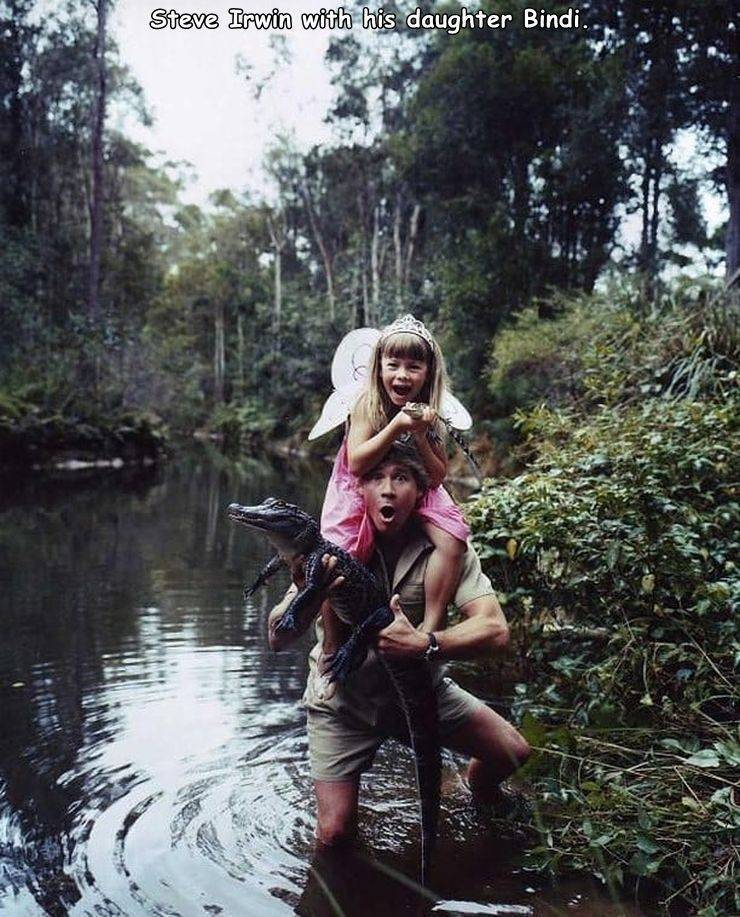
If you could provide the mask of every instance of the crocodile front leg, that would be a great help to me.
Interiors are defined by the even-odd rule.
[[[245,602],[262,586],[280,569],[285,565],[285,561],[278,555],[274,555],[262,570],[250,588],[245,587],[243,595]]]
[[[275,628],[276,633],[300,634],[308,627],[320,608],[320,598],[322,590],[325,585],[325,573],[321,553],[312,553],[306,558],[305,569],[305,586],[296,595],[289,605]]]

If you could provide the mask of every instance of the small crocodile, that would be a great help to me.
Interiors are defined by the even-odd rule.
[[[228,514],[232,520],[264,533],[277,552],[244,595],[249,596],[260,587],[278,570],[299,555],[305,556],[305,586],[293,598],[276,627],[276,634],[300,634],[309,626],[317,608],[316,598],[325,586],[325,572],[322,559],[325,554],[337,558],[337,564],[329,574],[329,583],[341,575],[345,581],[331,591],[331,605],[339,618],[353,627],[351,635],[332,657],[328,667],[329,678],[343,684],[363,661],[373,637],[395,618],[380,583],[369,570],[349,554],[321,536],[316,520],[296,506],[271,497],[258,506],[229,505]],[[394,688],[406,720],[414,756],[421,817],[421,882],[426,884],[436,837],[440,798],[441,760],[438,717],[435,693],[429,666],[425,660],[402,661],[377,655]]]
[[[437,416],[446,428],[448,433],[462,451],[476,476],[479,486],[482,482],[482,475],[480,467],[467,442],[460,432],[454,427],[450,420],[437,412]],[[425,408],[429,406],[420,402],[407,402],[402,411],[415,419],[421,418]],[[441,436],[431,427],[428,435],[434,442],[441,443]]]

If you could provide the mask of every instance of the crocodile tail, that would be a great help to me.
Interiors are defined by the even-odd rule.
[[[421,884],[427,885],[436,840],[440,806],[441,758],[439,727],[436,694],[429,667],[425,662],[403,663],[385,658],[383,661],[396,691],[408,726],[410,741],[414,753],[421,822]]]
[[[482,475],[480,467],[466,440],[459,431],[455,429],[449,421],[445,420],[445,424],[450,435],[464,454],[480,484],[482,480]]]

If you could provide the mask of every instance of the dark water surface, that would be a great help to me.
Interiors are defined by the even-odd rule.
[[[388,742],[362,786],[361,849],[353,854],[313,857],[313,795],[307,769],[304,718],[299,705],[307,669],[308,641],[276,656],[265,648],[266,613],[287,585],[284,576],[244,606],[241,589],[270,556],[266,543],[228,522],[224,511],[229,502],[254,503],[273,493],[318,512],[329,470],[321,465],[228,464],[214,454],[198,453],[156,473],[113,472],[21,482],[0,479],[0,913],[12,915],[198,915],[345,914],[350,915],[441,914],[638,914],[642,911],[613,904],[606,893],[587,880],[549,885],[521,868],[516,842],[493,831],[472,810],[461,780],[461,762],[447,759],[443,786],[443,813],[435,885],[441,901],[427,905],[403,879],[416,874],[419,855],[415,792],[409,752]],[[485,698],[486,685],[474,687]]]

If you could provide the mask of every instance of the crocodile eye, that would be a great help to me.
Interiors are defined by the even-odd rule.
[[[280,499],[277,499],[274,504],[276,506],[282,508],[286,505],[284,501]]]

